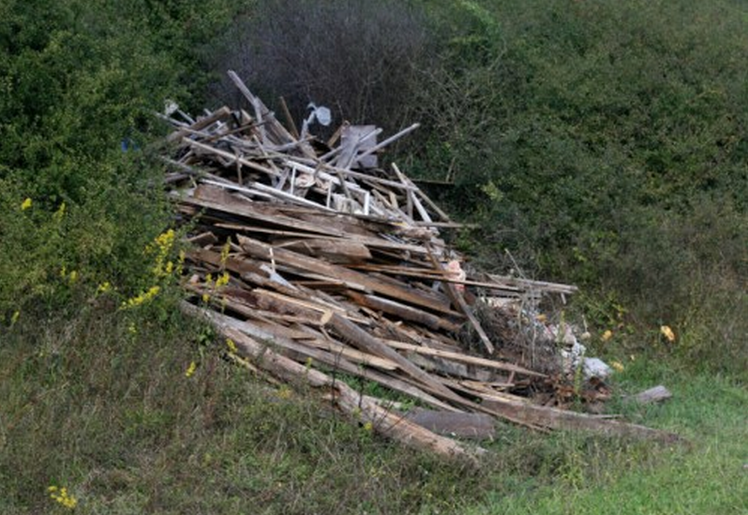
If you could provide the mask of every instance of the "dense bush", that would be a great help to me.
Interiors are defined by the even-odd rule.
[[[0,315],[8,316],[32,298],[65,303],[70,288],[93,287],[106,280],[129,291],[140,287],[145,273],[143,247],[169,223],[169,214],[157,187],[159,168],[147,156],[147,144],[161,132],[152,111],[160,109],[165,97],[187,102],[194,98],[194,84],[207,74],[199,72],[197,54],[201,41],[225,15],[227,2],[161,2],[134,1],[120,3],[67,1],[3,2],[0,11],[0,147]]]

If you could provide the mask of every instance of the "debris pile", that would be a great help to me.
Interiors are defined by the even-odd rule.
[[[470,272],[462,256],[448,248],[438,230],[459,227],[422,190],[393,164],[387,171],[378,167],[377,153],[415,128],[416,124],[378,143],[379,128],[342,126],[327,143],[309,136],[306,122],[300,135],[288,115],[287,130],[259,98],[252,94],[233,71],[228,73],[250,105],[248,111],[223,107],[195,120],[181,112],[183,120],[168,118],[174,126],[166,183],[188,228],[187,289],[193,294],[185,309],[212,322],[225,337],[232,356],[249,367],[285,381],[300,382],[321,388],[338,408],[390,437],[444,454],[461,455],[468,453],[461,443],[438,435],[440,424],[455,428],[478,420],[484,434],[486,415],[539,429],[569,428],[660,438],[673,436],[640,426],[562,409],[571,395],[559,351],[538,362],[536,345],[552,350],[565,343],[565,327],[538,325],[533,307],[543,295],[571,295],[576,289],[571,286]],[[364,395],[353,379],[373,382],[439,413],[405,416],[395,403]],[[607,387],[600,381],[587,387],[594,401],[607,396]]]

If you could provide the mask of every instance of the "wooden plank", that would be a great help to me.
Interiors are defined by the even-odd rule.
[[[664,385],[659,385],[634,395],[630,396],[624,398],[625,402],[634,402],[640,404],[648,404],[660,402],[672,398],[672,394]]]
[[[367,275],[339,266],[330,264],[320,260],[284,249],[273,249],[264,243],[239,235],[237,237],[243,250],[252,256],[268,260],[272,258],[279,262],[310,272],[337,279],[349,283],[362,286],[378,293],[449,315],[455,315],[456,313],[441,303],[419,294],[416,290],[399,287],[379,281]]]
[[[478,357],[460,353],[424,347],[410,344],[393,340],[382,340],[386,345],[399,350],[404,350],[429,356],[433,356],[468,364],[480,366],[493,369],[516,373],[532,377],[545,378],[547,375],[516,365],[495,360]]]
[[[438,393],[440,397],[463,405],[466,401],[459,397],[441,383],[395,351],[367,333],[351,322],[334,313],[329,323],[345,341],[372,354],[389,359],[397,363],[401,370],[422,384],[429,387],[433,391]]]
[[[445,281],[443,284],[446,291],[456,307],[467,317],[471,324],[478,334],[486,349],[489,354],[493,354],[495,352],[495,348],[472,311],[463,298],[461,293],[457,291],[453,284]],[[441,265],[432,252],[428,252],[435,269],[441,269]]]
[[[359,304],[377,310],[390,314],[395,315],[404,320],[408,320],[422,324],[434,329],[441,329],[453,332],[457,332],[461,326],[443,317],[437,316],[397,302],[372,295],[366,295],[351,291],[346,294]]]
[[[552,429],[569,430],[584,430],[609,436],[628,437],[651,439],[668,443],[674,443],[684,441],[679,435],[671,432],[654,429],[644,426],[576,412],[505,399],[484,400],[482,405],[501,416],[507,416],[527,423]]]
[[[231,110],[228,107],[224,106],[209,115],[198,120],[187,128],[192,131],[199,131],[218,121],[226,118],[231,114]],[[172,133],[167,136],[167,141],[172,142],[177,141],[185,135],[188,131],[181,129]]]
[[[370,422],[374,430],[409,445],[445,456],[469,458],[477,463],[475,455],[486,453],[482,450],[472,451],[454,441],[435,434],[382,407],[361,395],[343,383],[317,370],[310,369],[283,356],[227,324],[227,318],[206,310],[200,310],[188,304],[183,304],[182,309],[187,313],[203,317],[212,323],[224,336],[233,340],[241,353],[251,358],[257,366],[279,378],[289,382],[304,381],[314,387],[322,387],[333,390],[332,400],[340,408],[358,421]]]
[[[411,421],[428,429],[438,434],[470,439],[483,440],[495,438],[495,419],[486,414],[464,413],[455,413],[414,408],[407,413],[406,418]]]

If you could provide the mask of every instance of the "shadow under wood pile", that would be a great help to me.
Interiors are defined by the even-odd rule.
[[[448,455],[466,454],[463,444],[435,434],[397,411],[391,403],[361,395],[340,380],[341,374],[370,380],[434,410],[454,414],[483,414],[539,429],[569,428],[670,439],[673,435],[630,424],[559,409],[550,400],[564,379],[547,364],[533,368],[514,345],[505,349],[497,335],[486,333],[475,313],[479,295],[505,307],[493,310],[493,317],[509,316],[506,307],[547,294],[572,295],[573,286],[463,272],[463,257],[446,247],[438,228],[458,226],[393,164],[389,171],[371,167],[370,157],[412,129],[415,125],[377,144],[379,130],[342,127],[329,142],[320,142],[292,127],[288,131],[232,71],[228,73],[248,101],[249,111],[221,108],[198,119],[170,120],[176,130],[167,138],[174,146],[166,181],[171,195],[177,200],[183,221],[191,226],[187,289],[193,294],[184,309],[213,323],[228,340],[232,351],[250,359],[247,364],[287,381],[302,381],[324,390],[339,408],[373,425],[373,429],[405,442]],[[469,347],[458,336],[467,327],[474,339]],[[545,405],[534,404],[533,395],[542,391]]]

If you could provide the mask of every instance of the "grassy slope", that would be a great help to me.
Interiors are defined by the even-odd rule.
[[[97,307],[74,319],[45,320],[43,324],[20,324],[2,335],[0,352],[0,452],[0,511],[11,514],[66,511],[47,497],[46,486],[66,486],[79,501],[77,513],[593,513],[742,513],[748,508],[743,494],[748,486],[745,409],[748,392],[727,378],[704,375],[690,377],[670,371],[660,363],[632,365],[621,378],[622,386],[632,391],[664,381],[676,396],[664,406],[626,409],[629,419],[680,432],[693,443],[690,447],[665,448],[650,444],[559,434],[545,437],[502,425],[497,440],[489,445],[495,455],[477,472],[396,446],[330,414],[326,406],[301,392],[268,387],[245,371],[220,359],[220,349],[205,346],[201,329],[178,320],[152,323],[164,313],[161,309],[126,317],[105,307]],[[184,373],[193,359],[199,365],[189,379]],[[139,329],[135,334],[128,329],[133,321]]]

